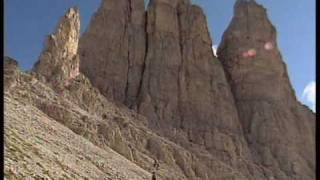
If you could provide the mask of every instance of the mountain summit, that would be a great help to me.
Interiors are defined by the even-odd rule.
[[[235,99],[240,121],[244,130],[246,138],[252,153],[259,162],[266,167],[270,167],[274,175],[275,179],[314,179],[315,165],[315,149],[305,147],[315,147],[315,119],[313,113],[308,109],[297,101],[292,87],[289,80],[287,70],[277,45],[277,37],[276,30],[269,20],[265,8],[253,1],[248,2],[244,1],[238,1],[235,6],[235,14],[229,26],[223,36],[222,42],[218,50],[219,58],[224,67],[230,85]]]
[[[67,82],[76,76],[79,72],[79,64],[78,47],[80,35],[80,14],[78,8],[70,8],[65,16],[61,20],[54,34],[48,36],[45,49],[40,56],[39,61],[35,64],[34,69],[35,72],[40,75],[55,88],[62,86],[70,82]]]

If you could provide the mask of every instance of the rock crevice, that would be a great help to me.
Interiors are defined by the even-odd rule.
[[[85,75],[89,77],[92,82],[101,92],[103,94],[111,100],[125,104],[132,108],[137,97],[142,74],[146,46],[145,43],[145,21],[144,0],[138,0],[133,1],[123,0],[117,1],[107,0],[103,0],[101,7],[98,10],[92,18],[91,23],[89,27],[80,40],[79,49],[81,58],[80,69]],[[104,28],[104,31],[99,30]],[[90,47],[95,47],[94,49]]]

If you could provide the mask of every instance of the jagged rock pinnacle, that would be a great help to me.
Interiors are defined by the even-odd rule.
[[[67,84],[69,80],[73,78],[79,74],[78,42],[80,35],[80,16],[79,9],[75,7],[68,10],[66,14],[61,20],[54,34],[48,36],[45,49],[40,56],[39,60],[34,67],[34,71],[41,75],[46,79],[44,80],[48,82],[54,87],[58,87],[58,86]]]

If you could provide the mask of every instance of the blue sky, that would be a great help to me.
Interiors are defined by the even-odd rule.
[[[265,6],[268,11],[269,17],[278,30],[278,41],[284,60],[287,65],[291,82],[295,90],[298,99],[311,108],[314,108],[315,94],[315,0],[255,0],[259,3]],[[10,56],[18,60],[21,67],[25,70],[31,69],[33,65],[42,51],[46,35],[52,33],[55,29],[59,20],[65,13],[68,8],[76,5],[80,8],[82,32],[85,30],[89,23],[92,14],[96,11],[102,0],[18,0],[5,0],[5,54]],[[233,6],[236,0],[191,0],[196,4],[200,5],[204,10],[206,14],[211,34],[215,45],[219,45],[223,32],[227,27],[233,15]]]

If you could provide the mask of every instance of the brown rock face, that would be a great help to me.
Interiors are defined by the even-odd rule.
[[[103,94],[110,99],[118,102],[125,103],[130,106],[134,103],[139,91],[145,53],[146,40],[145,35],[145,23],[144,0],[103,0],[101,6],[98,11],[94,16],[86,33],[80,39],[80,53],[81,58],[80,69]]]
[[[4,90],[6,91],[15,86],[17,83],[18,69],[19,71],[18,62],[16,60],[12,59],[9,57],[4,57],[4,64],[3,62],[4,68]]]
[[[29,172],[24,162],[34,164],[32,173],[44,179],[46,169],[56,165],[61,176],[97,179],[105,178],[118,179],[151,179],[155,158],[161,166],[156,172],[157,179],[170,180],[224,180],[228,179],[247,180],[315,180],[315,128],[315,118],[312,112],[297,102],[276,42],[276,31],[267,17],[266,10],[253,1],[238,0],[235,6],[235,14],[218,50],[219,60],[213,55],[211,39],[203,11],[188,0],[151,0],[146,13],[143,0],[103,0],[87,31],[79,41],[80,22],[78,10],[71,8],[61,21],[55,34],[50,36],[45,49],[31,74],[19,71],[17,62],[9,58],[5,58],[4,62],[6,113],[8,134],[7,141],[6,174],[22,178]],[[55,130],[62,129],[60,133],[52,133],[48,136],[51,140],[42,142],[44,147],[36,145],[38,151],[33,151],[30,144],[39,143],[38,139],[46,134],[47,125]],[[39,136],[20,142],[26,135],[23,131],[34,128]],[[61,154],[66,155],[75,161],[55,161]],[[32,157],[17,149],[20,145],[28,147]],[[50,152],[56,154],[46,158],[37,152]],[[17,130],[18,141],[10,135]],[[73,171],[65,171],[66,163],[71,165],[68,169]],[[17,172],[11,172],[14,167],[19,167]],[[90,146],[79,148],[89,142]],[[90,171],[82,171],[86,166]],[[34,119],[30,118],[32,114],[36,115]],[[21,126],[22,120],[26,125]]]
[[[43,76],[47,82],[49,82],[53,87],[57,87],[68,84],[69,80],[75,78],[79,73],[79,66],[78,47],[78,43],[80,35],[80,16],[78,8],[70,8],[67,13],[61,20],[55,33],[48,37],[45,49],[40,56],[39,60],[34,67],[34,71]]]
[[[156,0],[149,3],[147,14],[147,30],[148,44],[142,85],[141,90],[141,95],[142,99],[139,103],[139,113],[143,114],[150,120],[150,126],[160,129],[164,126],[172,128],[173,123],[179,124],[178,104],[179,86],[178,82],[179,78],[179,69],[182,61],[181,58],[180,39],[179,32],[179,22],[177,12],[178,1],[171,2],[167,1]]]
[[[235,6],[235,14],[231,23],[223,36],[223,40],[218,50],[218,54],[225,70],[234,95],[240,119],[252,154],[262,166],[270,168],[272,172],[267,174],[270,178],[279,179],[315,179],[315,136],[314,132],[315,124],[315,115],[297,102],[295,95],[290,84],[286,68],[277,46],[276,37],[276,30],[267,17],[266,10],[254,1],[248,1],[238,0]]]
[[[189,142],[197,142],[202,145],[212,146],[210,142],[205,142],[203,136],[211,136],[213,127],[220,127],[235,134],[242,133],[230,89],[219,61],[213,56],[211,39],[207,28],[205,16],[200,8],[191,4],[186,0],[177,0],[173,1],[157,0],[150,1],[147,12],[147,20],[145,16],[143,0],[124,0],[118,1],[104,0],[100,8],[93,18],[87,31],[80,40],[80,46],[81,62],[80,69],[103,94],[109,99],[126,104],[149,118],[150,126],[155,129],[170,132],[178,130],[184,132]]]
[[[241,176],[251,178],[253,172],[259,174],[257,167],[251,167],[252,172],[248,172],[245,162],[237,162],[238,157],[251,162],[251,158],[244,138],[232,95],[221,64],[214,56],[212,50],[212,43],[208,30],[205,15],[199,7],[193,5],[187,0],[168,1],[162,0],[151,0],[147,11],[147,19],[144,19],[144,8],[139,1],[109,1],[105,0],[94,17],[88,30],[80,40],[81,70],[107,98],[120,102],[124,102],[130,107],[136,109],[141,114],[147,117],[149,123],[149,127],[195,153],[196,157],[201,159],[202,173],[187,164],[181,162],[181,166],[188,178],[193,179],[197,177],[210,179],[227,175],[220,172],[209,172],[214,168],[211,162],[214,157],[230,166],[235,167]],[[138,33],[129,34],[129,30],[135,26]],[[132,14],[140,14],[140,18],[132,19]],[[206,152],[205,158],[201,150]],[[132,59],[130,54],[136,54]],[[144,28],[144,21],[148,25]],[[132,47],[130,43],[137,43]],[[132,68],[128,67],[131,62]]]
[[[155,0],[150,3],[148,11],[148,25],[147,29],[148,37],[148,46],[146,62],[141,93],[141,100],[139,108],[139,113],[143,114],[149,119],[151,127],[159,130],[170,136],[175,136],[173,132],[181,132],[188,141],[201,145],[208,149],[220,149],[219,145],[212,142],[214,132],[218,133],[227,132],[231,134],[235,137],[241,135],[241,129],[237,114],[230,89],[219,61],[213,56],[211,39],[207,28],[206,19],[202,11],[199,7],[192,5],[188,1],[166,2],[168,1]],[[240,138],[232,139],[231,144],[240,143]]]

